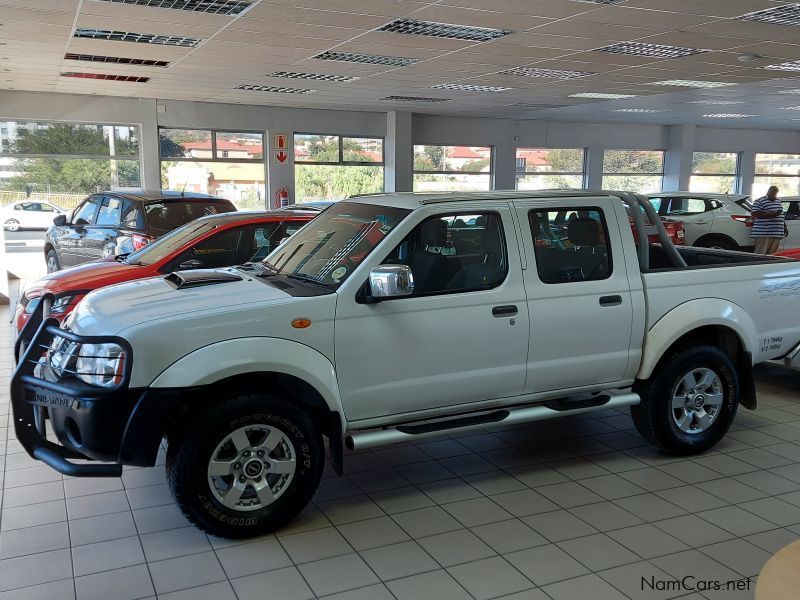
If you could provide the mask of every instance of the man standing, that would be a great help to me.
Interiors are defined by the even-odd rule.
[[[756,200],[752,210],[753,224],[751,236],[755,241],[755,254],[769,255],[775,253],[779,250],[780,241],[788,235],[788,230],[785,221],[782,205],[777,196],[779,191],[777,186],[770,186],[766,195]]]

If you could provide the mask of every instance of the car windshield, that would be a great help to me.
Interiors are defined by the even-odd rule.
[[[749,197],[747,197],[736,201],[736,204],[745,209],[749,211],[752,211],[752,205],[751,201]]]
[[[237,209],[228,201],[214,201],[190,200],[185,201],[175,200],[158,201],[149,203],[144,206],[145,216],[149,228],[155,236],[160,236],[200,217],[214,214],[232,212]]]
[[[186,224],[161,237],[157,240],[139,250],[128,255],[125,260],[130,264],[145,265],[152,265],[162,260],[192,240],[197,238],[221,225],[218,220],[198,220]]]
[[[319,283],[335,289],[345,281],[356,267],[366,258],[389,232],[412,211],[397,208],[352,202],[341,201],[322,213],[299,232],[264,259],[263,264],[273,272]]]

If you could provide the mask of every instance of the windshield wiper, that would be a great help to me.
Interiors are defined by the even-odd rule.
[[[328,288],[328,284],[325,283],[316,278],[316,277],[300,273],[293,273],[289,274],[285,274],[287,277],[298,280],[303,281],[322,286]]]
[[[278,268],[274,265],[268,262],[264,261],[260,261],[258,262],[254,262],[246,263],[246,266],[259,269],[259,271],[256,275],[256,277],[271,277],[276,275],[280,272]]]

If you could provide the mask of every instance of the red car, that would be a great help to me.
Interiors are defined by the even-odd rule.
[[[794,248],[785,250],[776,253],[777,256],[794,259],[796,260],[800,260],[800,248]]]
[[[319,213],[314,212],[286,211],[264,211],[260,212],[233,212],[203,217],[188,223],[135,252],[81,265],[47,275],[30,286],[25,292],[17,306],[15,320],[18,332],[30,318],[26,308],[32,300],[46,293],[54,294],[55,299],[49,314],[59,320],[66,317],[86,294],[95,289],[118,283],[170,273],[175,270],[224,267],[262,259],[274,250],[283,239],[291,235]]]

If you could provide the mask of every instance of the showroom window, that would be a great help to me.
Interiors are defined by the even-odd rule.
[[[663,180],[664,152],[656,150],[605,150],[603,160],[603,168],[602,189],[625,191],[645,194],[661,191]]]
[[[483,191],[492,189],[492,148],[487,146],[414,145],[413,190],[421,192],[446,191]]]
[[[737,189],[739,166],[739,153],[705,152],[693,152],[692,173],[689,187],[689,191],[703,193],[735,193]]]
[[[752,191],[752,198],[758,198],[766,194],[768,188],[773,185],[779,187],[779,196],[800,196],[800,154],[762,154],[758,153],[755,160],[755,176]]]
[[[191,129],[159,128],[160,167],[162,188],[172,190],[208,194],[228,199],[239,209],[259,209],[268,208],[263,143],[263,133],[250,131],[226,131]]]
[[[16,121],[0,121],[0,205],[21,200],[35,200],[51,202],[65,209],[75,208],[88,194],[106,190],[141,186],[140,166],[139,127],[134,125],[114,125],[94,123]]]
[[[384,188],[384,142],[383,138],[331,135],[307,133],[294,133],[295,193],[297,203],[326,200],[338,200],[355,195],[382,192]]]
[[[564,189],[579,189],[584,187],[585,159],[585,149],[552,149],[516,148],[516,189],[523,190]]]

